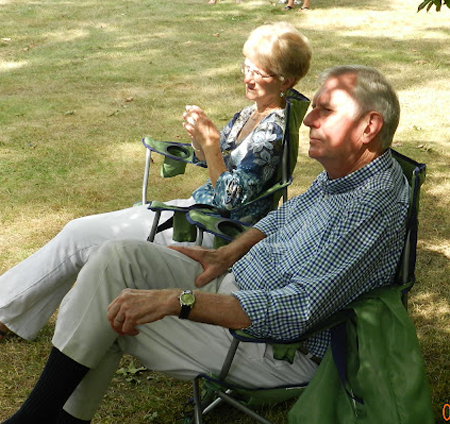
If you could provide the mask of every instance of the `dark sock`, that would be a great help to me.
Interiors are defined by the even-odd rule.
[[[17,413],[2,424],[40,424],[44,423],[49,424],[55,423],[65,403],[75,389],[89,370],[90,369],[78,363],[62,353],[55,348],[52,348],[49,358],[39,379],[32,391]]]
[[[89,424],[92,422],[90,421],[85,421],[74,417],[68,413],[63,409],[62,409],[56,422],[58,424]]]

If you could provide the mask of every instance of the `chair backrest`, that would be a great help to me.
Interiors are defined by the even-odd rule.
[[[310,104],[310,100],[295,89],[289,89],[286,95],[286,117],[283,141],[283,150],[281,167],[278,168],[277,181],[284,185],[288,183],[292,176],[297,163],[299,146],[299,130],[307,110]],[[278,196],[274,196],[274,209],[283,195],[283,201],[287,201],[287,188],[285,187]]]
[[[396,282],[405,287],[404,296],[403,298],[405,306],[407,301],[407,292],[411,289],[415,282],[415,272],[417,244],[418,218],[420,194],[420,189],[426,177],[426,164],[419,163],[406,156],[401,154],[395,150],[391,150],[393,156],[401,166],[405,176],[409,183],[411,188],[410,203],[406,221],[406,238],[400,262],[397,269]]]
[[[281,163],[277,171],[276,182],[266,189],[255,199],[243,205],[239,205],[235,210],[246,207],[250,204],[269,197],[272,203],[272,209],[277,209],[281,197],[285,202],[287,199],[287,187],[292,181],[292,175],[297,163],[299,146],[299,130],[310,103],[309,99],[294,89],[290,89],[287,93],[286,100],[286,116],[284,132],[283,136],[282,157]],[[205,231],[213,234],[217,237],[215,243],[217,247],[222,244],[227,243],[233,239],[247,228],[238,222],[230,220],[217,218],[208,213],[199,212],[195,210],[191,210],[187,215],[188,221],[199,227],[201,231]]]
[[[286,168],[289,174],[283,180],[287,182],[287,179],[293,172],[297,163],[299,144],[299,129],[303,121],[303,119],[310,104],[310,100],[295,89],[290,89],[287,94],[286,117],[285,142],[288,146],[287,164]]]

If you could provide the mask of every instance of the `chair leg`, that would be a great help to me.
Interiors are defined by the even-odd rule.
[[[222,400],[234,405],[234,399],[229,396],[231,389],[224,392],[220,391],[216,392],[216,396],[212,393],[204,399],[201,398],[200,383],[201,377],[196,377],[193,382],[194,412],[194,424],[203,424],[202,414],[209,411],[219,404]],[[240,341],[234,337],[219,374],[219,379],[224,380],[228,373],[230,368]],[[254,413],[245,411],[247,408],[243,407],[246,409],[239,408],[251,416],[261,419],[261,417]],[[274,424],[267,421],[259,421],[265,424]],[[216,399],[213,399],[217,396],[220,396]],[[227,400],[231,398],[231,402]]]
[[[204,397],[202,398],[200,387],[200,382],[201,378],[197,377],[193,382],[194,411],[194,424],[202,424],[202,417],[206,414],[212,410],[225,400],[221,397],[221,392],[217,392],[213,391],[206,393]],[[223,393],[229,396],[232,392],[232,390],[228,389]]]
[[[204,233],[203,229],[199,228],[198,229],[198,236],[196,244],[197,245],[201,246],[203,242],[203,239]]]
[[[146,149],[146,161],[144,171],[143,183],[142,188],[142,205],[145,205],[147,202],[147,190],[148,186],[149,174],[151,162],[151,151],[148,149]]]
[[[161,212],[159,210],[155,212],[154,220],[153,221],[151,231],[146,241],[153,242],[155,237],[157,228],[160,220]]]
[[[246,414],[257,421],[262,424],[275,424],[271,421],[270,421],[258,414],[248,407],[242,404],[238,401],[224,392],[219,392],[218,394],[220,398],[237,409]]]
[[[199,377],[196,377],[193,382],[194,407],[194,423],[197,424],[202,424],[202,411],[203,413],[200,391],[200,387],[199,383],[200,379]]]

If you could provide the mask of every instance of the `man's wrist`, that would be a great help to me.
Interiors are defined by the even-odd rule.
[[[165,316],[178,316],[180,312],[180,306],[179,297],[183,290],[181,289],[163,289],[165,300]]]
[[[181,319],[188,319],[190,313],[195,304],[196,300],[195,294],[194,294],[192,290],[183,290],[179,297],[180,307],[181,307],[180,312],[178,316]]]

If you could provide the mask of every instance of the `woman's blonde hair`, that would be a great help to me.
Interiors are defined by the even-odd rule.
[[[275,23],[262,25],[251,32],[243,48],[243,54],[250,59],[254,58],[261,67],[266,71],[281,78],[293,78],[295,84],[306,75],[309,69],[312,55],[312,51],[309,40],[304,36],[291,24],[285,22]]]

